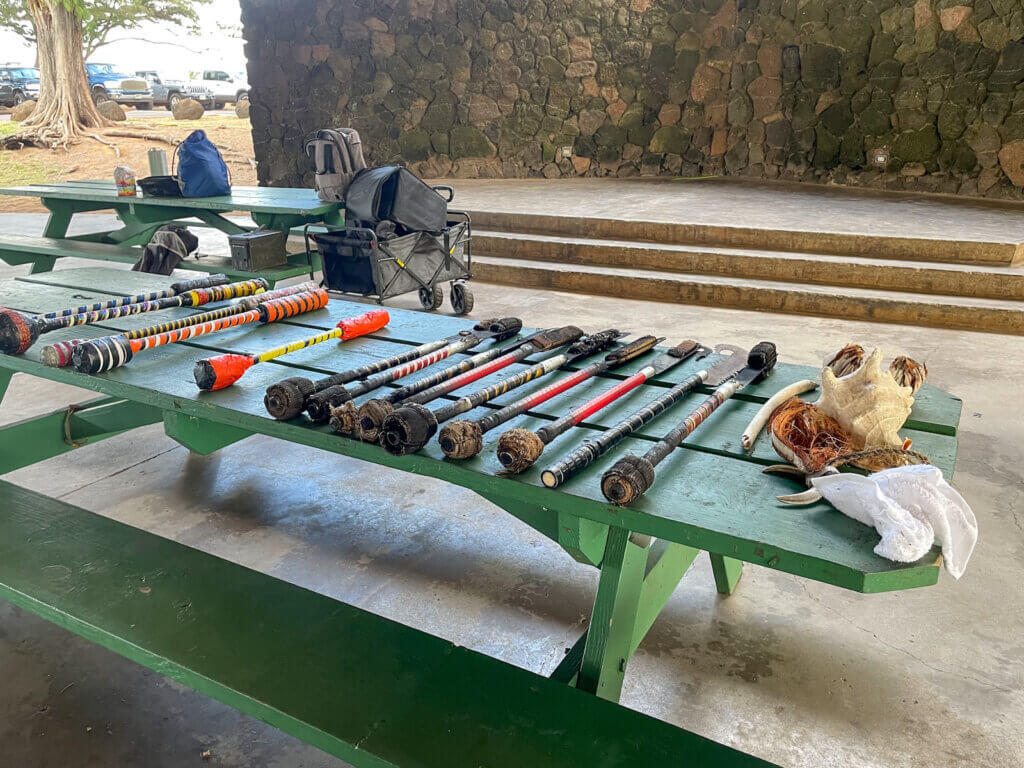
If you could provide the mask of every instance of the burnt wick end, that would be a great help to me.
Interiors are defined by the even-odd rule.
[[[533,431],[517,428],[508,431],[501,435],[498,442],[497,451],[498,459],[507,471],[514,473],[519,473],[531,467],[541,455],[545,445]]]
[[[442,450],[448,458],[457,459],[468,459],[478,454],[482,449],[482,439],[483,433],[478,423],[473,421],[455,421],[443,426],[439,436],[439,443]]]
[[[632,455],[627,455],[618,461],[608,470],[603,475],[601,481],[601,489],[604,496],[609,502],[621,506],[626,505],[643,495],[653,483],[655,476],[654,466],[646,459]]]

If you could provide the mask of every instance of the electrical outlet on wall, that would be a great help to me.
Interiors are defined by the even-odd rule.
[[[562,159],[570,159],[572,156],[572,146],[568,145],[561,148],[561,155]]]

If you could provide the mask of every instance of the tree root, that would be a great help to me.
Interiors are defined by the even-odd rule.
[[[113,149],[116,157],[120,159],[120,151],[117,145],[110,142],[105,141],[95,134],[89,133],[83,134],[83,135]]]

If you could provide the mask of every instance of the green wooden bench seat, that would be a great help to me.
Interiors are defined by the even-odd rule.
[[[143,246],[116,245],[80,239],[37,237],[20,235],[2,234],[0,238],[0,259],[11,265],[31,263],[33,273],[48,272],[57,258],[76,258],[128,264],[134,264],[142,254]],[[294,254],[289,257],[289,264],[283,267],[256,272],[236,269],[232,265],[229,256],[205,256],[200,259],[189,259],[181,264],[181,268],[209,273],[223,273],[233,280],[243,280],[262,277],[273,285],[279,281],[309,274],[309,266],[304,254]]]
[[[356,766],[418,766],[422,768],[558,766],[768,766],[766,762],[571,687],[283,581],[0,480],[0,597],[101,645],[292,734]]]

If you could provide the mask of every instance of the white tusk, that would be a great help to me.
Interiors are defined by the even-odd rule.
[[[813,380],[803,380],[794,383],[784,388],[767,400],[755,415],[741,436],[741,445],[744,450],[750,450],[759,434],[762,430],[771,414],[779,405],[793,397],[808,391],[812,391],[818,387],[818,383]]]
[[[777,500],[785,504],[794,505],[805,505],[810,504],[822,499],[820,492],[816,489],[812,488],[803,492],[789,495],[777,496]]]
[[[805,475],[804,471],[793,465],[787,464],[777,464],[766,467],[762,470],[762,473],[773,473],[799,475]]]

